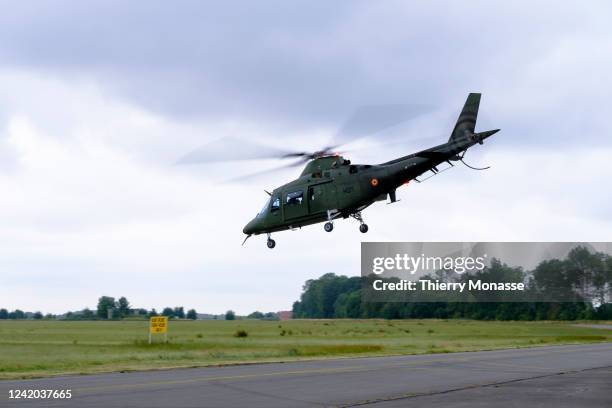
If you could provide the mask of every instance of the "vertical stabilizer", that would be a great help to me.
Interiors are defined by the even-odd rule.
[[[470,93],[465,103],[448,142],[471,135],[474,133],[481,96],[481,93]]]

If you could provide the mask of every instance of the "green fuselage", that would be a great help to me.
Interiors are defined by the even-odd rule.
[[[479,133],[468,132],[451,140],[447,143],[384,163],[376,165],[354,165],[340,156],[328,156],[315,159],[308,163],[299,178],[274,190],[261,212],[243,228],[243,232],[248,235],[274,232],[296,228],[341,217],[345,218],[364,209],[376,201],[384,200],[389,196],[391,201],[395,201],[395,190],[400,186],[414,179],[428,171],[436,171],[436,165],[458,159],[457,155],[490,136],[498,130]]]

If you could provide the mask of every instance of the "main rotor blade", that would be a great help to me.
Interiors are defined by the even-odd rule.
[[[270,174],[287,169],[297,167],[305,164],[309,159],[302,159],[295,162],[261,171],[243,175],[241,175],[224,181],[227,183],[234,183],[243,181],[247,181]]]
[[[367,136],[374,134],[422,115],[432,110],[431,106],[415,104],[389,104],[385,105],[368,105],[358,108],[349,118],[336,134],[333,141],[333,146],[342,145]]]
[[[178,160],[176,164],[189,164],[262,159],[281,159],[302,158],[301,164],[311,159],[329,154],[340,146],[384,130],[421,115],[431,110],[430,106],[411,104],[392,104],[390,105],[367,105],[357,109],[339,130],[329,145],[315,152],[295,151],[282,149],[260,143],[232,137],[223,137],[192,151]]]
[[[192,151],[177,161],[177,164],[185,164],[206,163],[228,161],[283,158],[301,157],[307,154],[303,152],[294,152],[246,140],[229,137],[223,137]]]

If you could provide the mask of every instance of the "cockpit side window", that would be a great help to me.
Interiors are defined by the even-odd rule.
[[[286,198],[286,204],[289,205],[301,205],[303,201],[303,190],[287,193]]]
[[[279,210],[280,208],[280,196],[279,198],[278,196],[274,198],[271,205],[271,212],[274,212]]]

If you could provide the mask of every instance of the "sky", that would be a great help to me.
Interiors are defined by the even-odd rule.
[[[304,282],[329,272],[358,276],[361,241],[611,241],[612,139],[609,127],[612,61],[611,5],[607,2],[447,1],[330,1],[305,1],[184,1],[172,4],[160,1],[113,1],[5,2],[0,20],[0,307],[57,313],[95,306],[98,296],[126,296],[134,307],[183,306],[210,313],[287,310],[298,299]],[[355,220],[338,221],[332,234],[324,232],[321,224],[273,235],[278,245],[272,251],[265,247],[265,236],[253,237],[242,247],[242,227],[261,209],[268,191],[298,176],[299,167],[233,183],[229,179],[280,165],[272,160],[176,166],[182,155],[225,136],[276,145],[292,150],[315,150],[326,145],[354,110],[369,104],[419,104],[429,108],[419,117],[346,146],[346,156],[356,163],[379,163],[446,141],[468,92],[483,92],[477,130],[503,129],[465,156],[471,165],[492,167],[480,172],[458,166],[421,184],[400,188],[396,205],[377,203],[363,213],[371,231],[362,235]]]

